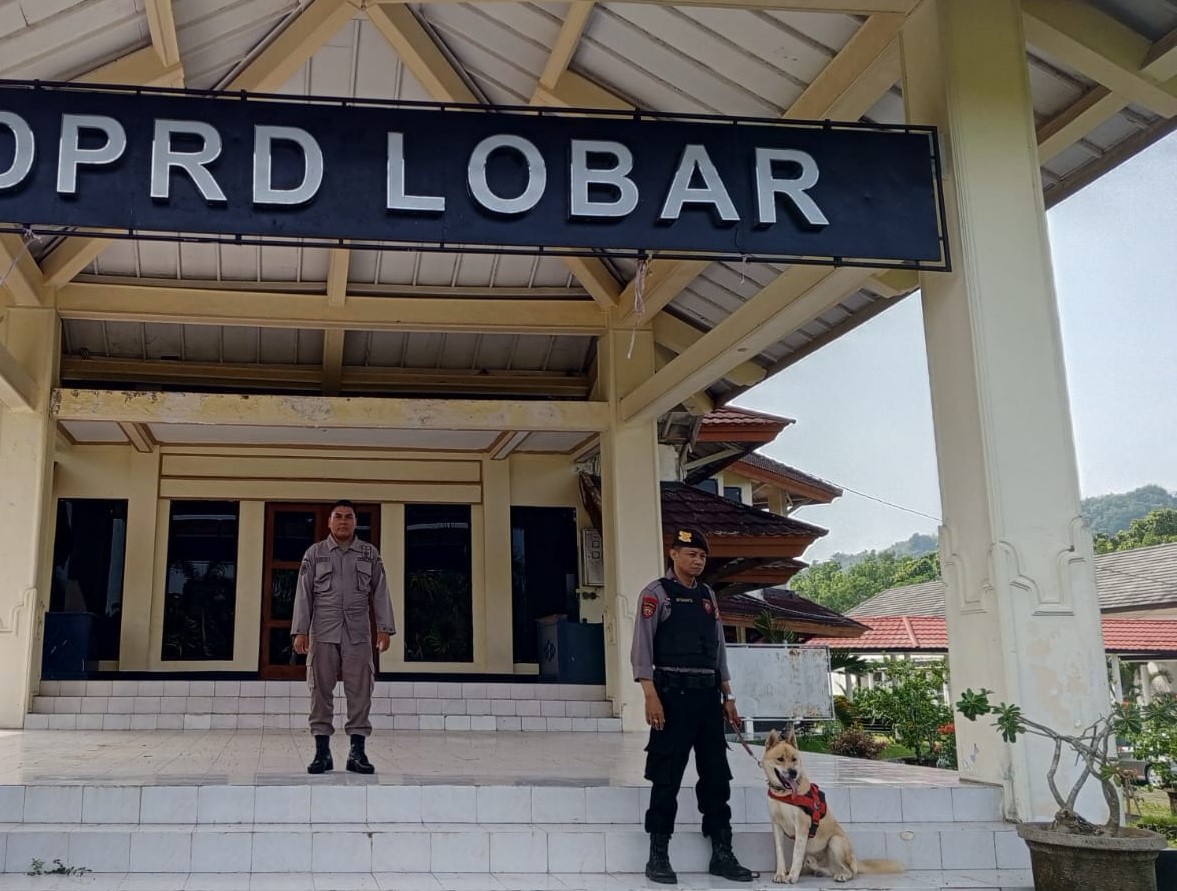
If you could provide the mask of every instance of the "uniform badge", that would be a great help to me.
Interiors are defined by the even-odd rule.
[[[705,598],[702,602],[703,609],[708,615],[712,615],[714,611],[714,605],[710,598]]]
[[[642,597],[641,606],[641,615],[647,619],[652,618],[655,614],[658,604],[657,597],[650,595],[646,595]]]
[[[692,535],[689,531],[683,530],[678,531],[678,541],[685,543],[690,543],[692,540]]]

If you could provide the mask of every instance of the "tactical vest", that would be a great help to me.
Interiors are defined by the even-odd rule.
[[[717,620],[710,590],[704,583],[697,583],[694,588],[687,588],[670,577],[660,581],[670,602],[669,616],[658,624],[654,638],[654,663],[655,667],[718,669]]]

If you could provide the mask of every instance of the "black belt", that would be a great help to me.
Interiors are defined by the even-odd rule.
[[[666,671],[655,669],[654,674],[654,686],[666,689],[695,690],[717,690],[719,686],[718,672],[699,673],[679,671]]]

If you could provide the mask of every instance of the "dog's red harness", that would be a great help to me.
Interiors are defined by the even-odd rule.
[[[815,837],[821,819],[825,817],[828,812],[828,807],[825,795],[816,784],[811,783],[808,792],[804,794],[778,793],[770,787],[768,791],[769,798],[795,806],[804,811],[812,819],[808,834],[809,838]]]

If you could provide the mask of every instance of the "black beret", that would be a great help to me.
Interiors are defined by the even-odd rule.
[[[707,541],[704,535],[696,529],[685,528],[676,530],[672,538],[671,548],[684,548],[689,547],[702,549],[705,553],[709,553],[709,549]]]

